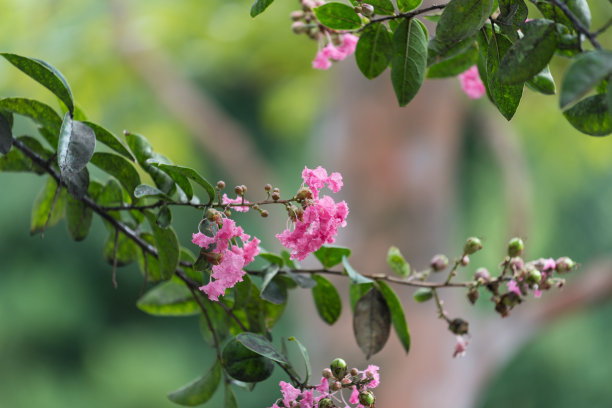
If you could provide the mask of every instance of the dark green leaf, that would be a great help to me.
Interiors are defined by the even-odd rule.
[[[112,133],[106,129],[92,122],[84,121],[83,123],[93,130],[95,134],[97,142],[100,142],[132,161],[134,161],[134,157],[127,147],[121,142],[119,138]]]
[[[528,9],[524,0],[499,0],[499,6],[500,12],[497,21],[501,28],[502,32],[511,38],[515,40],[518,36],[516,28],[524,23],[528,15]]]
[[[306,372],[305,378],[303,382],[307,384],[309,379],[311,375],[311,366],[309,357],[307,349],[303,346],[301,342],[294,337],[289,337],[289,341],[295,341],[299,348],[305,364]]]
[[[251,17],[255,17],[263,12],[269,5],[273,3],[274,0],[255,0],[255,1],[252,6],[250,12]]]
[[[542,14],[546,18],[564,25],[574,30],[575,30],[571,21],[560,8],[545,1],[537,1],[535,4]],[[591,13],[586,0],[562,0],[562,2],[566,3],[567,7],[583,26],[588,29],[591,22]]]
[[[554,22],[542,20],[534,20],[525,24],[525,33],[524,37],[513,44],[500,61],[498,79],[505,83],[520,84],[532,78],[545,68],[553,55],[557,46],[557,35]]]
[[[436,27],[436,41],[445,45],[456,44],[462,40],[472,36],[479,31],[491,13],[491,9],[493,4],[493,0],[453,0],[448,3],[444,10]]]
[[[266,288],[277,274],[279,271],[280,267],[276,264],[272,264],[264,269],[264,275],[262,281],[261,291],[264,292]]]
[[[349,286],[349,297],[351,306],[351,310],[354,311],[355,306],[358,300],[373,287],[373,283],[369,283],[355,284],[351,283]]]
[[[160,190],[154,187],[144,184],[139,184],[134,190],[134,198],[153,197],[157,197],[169,201],[173,201],[172,199]]]
[[[157,187],[166,194],[170,195],[174,191],[175,185],[174,181],[164,172],[148,162],[149,159],[153,159],[157,162],[162,162],[164,158],[162,156],[154,154],[152,147],[145,137],[134,133],[124,132],[127,144],[135,156],[138,163],[153,179]]]
[[[185,406],[196,406],[205,403],[213,396],[221,381],[222,373],[222,369],[218,359],[208,373],[201,377],[173,392],[167,395],[172,402]]]
[[[420,21],[413,19],[402,21],[395,31],[393,37],[393,56],[391,64],[391,79],[399,105],[404,106],[408,104],[417,93],[423,83],[427,64],[427,31]]]
[[[239,408],[239,406],[235,395],[230,385],[226,383],[225,389],[224,404],[224,408]]]
[[[178,184],[182,187],[182,183],[180,181],[181,178],[187,178],[194,181],[205,189],[209,197],[209,203],[212,203],[215,197],[216,193],[214,187],[205,179],[197,172],[193,169],[185,167],[174,165],[159,163],[150,163],[152,164],[160,169],[171,177]]]
[[[166,205],[164,205],[159,209],[156,221],[157,225],[162,228],[166,228],[171,224],[172,220],[172,214],[170,208]]]
[[[288,277],[299,286],[302,288],[309,289],[315,286],[316,282],[309,276],[304,274],[295,273],[288,267],[284,267],[282,270],[286,273],[287,277]]]
[[[381,15],[393,15],[395,11],[393,3],[389,0],[370,0],[363,2],[374,6],[374,14]],[[356,0],[351,0],[351,3],[355,6],[359,4],[360,2]]]
[[[140,249],[133,241],[124,234],[120,232],[117,240],[116,263],[119,267],[127,265],[131,263],[137,259]],[[109,265],[114,265],[115,245],[115,231],[111,231],[108,236],[104,244],[103,253],[104,258]]]
[[[389,308],[384,298],[376,288],[372,287],[369,291],[358,300],[355,306],[353,318],[353,327],[355,338],[357,343],[368,359],[383,348],[387,341],[390,333],[391,323],[391,317]]]
[[[84,197],[87,193],[89,185],[89,173],[86,167],[78,172],[74,173],[69,173],[65,174],[63,181],[66,183],[69,194],[79,199]]]
[[[380,75],[389,65],[393,52],[392,38],[388,30],[384,24],[380,23],[376,23],[366,27],[359,38],[356,48],[355,55],[356,62],[358,67],[366,78],[372,79]]]
[[[405,260],[403,256],[398,248],[394,246],[389,248],[387,256],[387,263],[396,274],[403,277],[407,277],[410,273],[410,266]]]
[[[89,127],[81,122],[73,121],[71,115],[68,111],[65,115],[60,131],[58,145],[58,162],[62,176],[63,177],[71,173],[77,173],[83,169],[92,157],[95,147],[95,134]]]
[[[246,332],[236,335],[236,340],[248,349],[260,355],[283,364],[289,364],[289,362],[285,356],[277,350],[275,346],[266,338],[260,334]]]
[[[66,215],[68,231],[72,239],[76,241],[81,241],[86,238],[92,222],[93,212],[91,208],[87,206],[80,200],[75,198],[71,195],[68,195],[67,200]]]
[[[14,120],[13,115],[12,113],[4,110],[0,109],[0,115],[4,117],[8,123],[9,124],[9,128],[12,128]]]
[[[158,252],[159,267],[161,276],[165,279],[170,279],[175,272],[178,265],[180,252],[177,235],[172,227],[165,228],[161,228],[157,225],[155,213],[148,211],[146,215],[150,223]]]
[[[264,288],[262,285],[261,294],[261,298],[275,305],[284,305],[287,300],[287,291],[286,287],[281,279],[273,278]],[[277,267],[277,265],[271,265]]]
[[[567,70],[561,86],[560,105],[562,109],[583,97],[599,83],[607,77],[612,74],[612,52],[605,50],[596,50],[584,53],[577,57]]]
[[[343,256],[342,260],[345,272],[346,272],[350,279],[353,284],[369,283],[373,282],[373,280],[362,275],[357,272],[348,262],[347,258]]]
[[[361,20],[353,8],[345,4],[334,2],[330,2],[314,9],[315,15],[321,24],[329,28],[339,30],[350,30],[359,28],[362,24]]]
[[[478,49],[472,42],[472,45],[465,51],[452,57],[432,65],[427,72],[427,78],[440,78],[453,77],[465,71],[474,65],[476,65],[478,61]]]
[[[273,373],[274,366],[271,360],[258,354],[242,345],[237,339],[232,339],[224,348],[222,353],[223,365],[228,375],[240,381],[249,382],[259,382],[265,380]]]
[[[579,102],[574,106],[563,113],[565,117],[570,123],[574,127],[581,132],[593,136],[604,136],[612,133],[611,114],[608,105],[608,99],[606,94],[598,94],[586,98]]]
[[[349,248],[330,245],[324,245],[318,250],[313,253],[321,263],[324,268],[328,268],[332,267],[341,263],[343,258],[344,257],[348,258],[351,254],[351,250]]]
[[[70,112],[74,112],[74,105],[70,88],[66,80],[60,72],[49,64],[43,61],[8,53],[0,53],[6,59],[15,66],[36,81],[54,93],[68,108]]]
[[[4,155],[0,156],[0,171],[11,172],[26,172],[33,171],[34,168],[39,168],[38,174],[42,174],[46,172],[37,166],[33,164],[30,158],[25,156],[21,151],[16,148],[14,148]]]
[[[397,4],[400,11],[401,12],[407,12],[415,9],[421,5],[422,1],[423,0],[397,0]]]
[[[159,267],[159,262],[157,258],[146,252],[146,271],[145,268],[145,260],[144,255],[142,249],[138,253],[138,260],[139,268],[144,276],[145,272],[146,272],[148,282],[157,282],[166,279],[161,273]],[[140,238],[151,245],[155,246],[156,242],[152,234],[146,233],[141,233]]]
[[[0,114],[0,153],[4,154],[8,153],[11,148],[13,141],[11,126],[10,122],[4,115]]]
[[[511,119],[516,111],[521,99],[523,90],[523,84],[505,84],[499,81],[498,76],[501,62],[513,44],[504,36],[495,34],[491,39],[489,43],[487,62],[487,69],[488,87],[492,100],[498,109],[507,120]]]
[[[312,278],[316,281],[317,285],[312,288],[312,295],[318,314],[327,324],[332,325],[337,321],[341,313],[342,308],[342,304],[340,296],[334,285],[321,275],[313,275]]]
[[[476,42],[476,35],[475,35],[454,43],[449,43],[447,44],[439,42],[435,37],[428,42],[428,56],[427,65],[431,66],[462,54],[469,50]]]
[[[295,269],[299,269],[299,265],[294,261],[291,258],[291,256],[289,252],[285,250],[281,250],[281,256],[285,262],[285,266],[286,265],[290,268]]]
[[[91,157],[91,163],[105,172],[116,178],[124,187],[128,193],[133,194],[136,188],[140,183],[140,176],[132,164],[128,161],[120,156],[110,153],[97,152]]]
[[[385,281],[378,281],[378,287],[385,300],[390,311],[392,324],[399,339],[407,354],[409,351],[411,342],[410,335],[401,303],[395,292],[393,290]]]
[[[183,316],[196,315],[200,313],[200,309],[191,292],[182,281],[172,280],[162,283],[145,293],[137,302],[137,307],[146,313],[157,316]]]
[[[45,104],[37,101],[23,98],[5,98],[0,101],[0,109],[31,118],[35,122],[49,130],[49,132],[43,134],[53,149],[57,148],[57,144],[59,131],[62,124],[62,119],[52,108]]]
[[[413,297],[415,301],[421,303],[429,300],[433,297],[433,293],[431,289],[429,288],[420,288],[414,293]]]
[[[52,177],[48,177],[45,185],[36,198],[33,204],[31,219],[30,235],[34,235],[42,231],[48,218],[49,220],[46,226],[50,227],[56,224],[64,217],[65,213],[66,194],[64,189],[61,189],[52,212],[51,211],[55,196],[56,196],[57,184]],[[49,217],[49,212],[51,212],[51,216]]]
[[[525,83],[531,89],[537,92],[547,95],[552,95],[556,93],[556,88],[554,80],[548,66],[546,68],[531,79]]]

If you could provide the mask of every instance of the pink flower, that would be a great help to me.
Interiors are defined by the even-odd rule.
[[[342,37],[342,44],[336,47],[330,40],[325,47],[318,52],[313,62],[313,68],[316,69],[326,70],[330,68],[332,64],[331,60],[340,61],[345,59],[354,53],[359,37],[352,34],[344,34]]]
[[[458,356],[462,357],[465,356],[467,348],[468,343],[467,339],[463,336],[456,336],[456,343],[454,353],[453,352],[453,357],[457,357]]]
[[[352,404],[358,404],[359,402],[359,389],[358,391],[357,387],[353,387],[353,390],[350,397],[349,402]]]
[[[329,58],[326,54],[325,49],[323,49],[318,52],[314,60],[313,59],[312,65],[314,69],[325,70],[329,69],[332,65],[332,63]]]
[[[239,204],[243,203],[243,201],[242,197],[238,197],[234,199],[230,199],[227,195],[228,194],[223,194],[222,201],[223,204]],[[245,206],[232,206],[231,209],[240,212],[247,212],[250,208],[251,207]],[[244,203],[247,204],[250,202],[244,199]]]
[[[542,291],[540,289],[534,288],[534,289],[533,293],[535,298],[540,298],[542,294]]]
[[[314,403],[314,399],[313,392],[312,390],[306,390],[301,393],[300,408],[312,408]]]
[[[520,296],[521,294],[521,293],[516,281],[512,280],[509,280],[507,284],[507,288],[509,292],[512,292]]]
[[[343,56],[340,60],[344,59],[354,53],[359,39],[360,38],[352,34],[343,34],[343,41],[342,45],[337,48],[342,52]]]
[[[317,385],[315,389],[320,393],[323,394],[327,394],[329,391],[329,384],[327,378],[323,377],[321,379],[321,383],[318,385]]]
[[[283,396],[283,403],[286,407],[290,407],[292,402],[296,400],[301,393],[300,390],[295,388],[290,384],[280,380],[279,386],[281,387],[281,392]]]
[[[375,365],[369,365],[365,371],[364,372],[363,378],[372,378],[372,380],[367,384],[366,385],[367,388],[375,388],[380,384],[379,367]]]
[[[458,75],[463,90],[469,98],[474,99],[479,99],[485,94],[486,90],[484,84],[483,84],[479,75],[477,66],[474,65],[466,71]]]
[[[208,295],[210,300],[218,301],[219,296],[224,295],[226,289],[232,287],[238,282],[242,281],[245,272],[243,270],[244,266],[253,261],[254,257],[259,253],[259,246],[260,241],[255,237],[251,238],[249,235],[244,233],[241,227],[236,227],[235,222],[230,219],[224,219],[222,227],[216,233],[214,237],[209,237],[199,232],[193,235],[192,242],[202,248],[207,249],[213,244],[216,246],[210,252],[221,255],[219,263],[213,266],[210,281],[207,285],[201,286],[199,289]],[[241,247],[231,243],[231,240],[238,238],[242,241],[243,246]]]

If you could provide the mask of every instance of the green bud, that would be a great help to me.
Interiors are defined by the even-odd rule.
[[[374,394],[370,391],[364,391],[359,394],[359,403],[367,407],[370,407],[375,402],[375,398]]]
[[[335,408],[336,406],[330,398],[322,398],[318,403],[317,407],[320,408]]]
[[[372,4],[363,3],[361,6],[362,10],[361,13],[366,17],[372,16],[374,13],[374,6],[370,5]]]
[[[541,272],[537,269],[534,268],[527,271],[527,280],[529,283],[536,284],[540,282],[542,278],[542,276]]]
[[[414,293],[413,297],[415,301],[421,303],[429,300],[433,297],[433,293],[431,289],[429,288],[420,288]]]
[[[524,248],[524,243],[521,238],[515,237],[509,241],[508,248],[508,255],[511,257],[516,257],[522,255]]]
[[[347,371],[347,366],[346,362],[342,359],[341,358],[337,358],[331,362],[330,368],[335,378],[341,379],[342,378],[346,375]]]
[[[566,273],[571,271],[575,269],[576,267],[576,263],[568,257],[562,257],[556,260],[556,269],[558,273]]]
[[[478,251],[483,247],[481,242],[479,238],[474,237],[470,237],[466,242],[464,248],[464,252],[467,256],[468,255],[472,254]]]
[[[449,330],[453,333],[459,335],[463,335],[468,333],[468,330],[469,326],[468,322],[462,319],[458,318],[456,318],[449,323]]]

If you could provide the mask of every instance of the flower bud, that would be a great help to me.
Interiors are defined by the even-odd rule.
[[[368,17],[374,14],[374,6],[370,5],[372,4],[363,3],[361,6],[362,10],[361,13],[366,17]]]
[[[212,219],[213,221],[218,213],[218,212],[216,209],[212,208],[208,208],[206,212],[206,218],[212,221]]]
[[[542,274],[538,269],[532,268],[527,271],[527,274],[526,281],[532,284],[536,284],[540,282],[542,278]]]
[[[322,376],[328,379],[332,377],[332,372],[330,368],[325,368],[322,372]]]
[[[470,260],[468,256],[466,255],[461,258],[460,263],[461,266],[467,266],[469,264]]]
[[[464,247],[464,254],[469,255],[474,253],[478,251],[483,247],[481,242],[479,238],[473,237],[471,237],[467,239],[467,240]]]
[[[295,21],[291,26],[292,31],[296,34],[300,34],[304,33],[308,30],[308,26],[303,22],[299,21]]]
[[[343,359],[339,358],[335,358],[337,359],[333,360],[330,366],[332,372],[335,378],[339,379],[344,377],[346,375],[347,371],[347,365],[346,363]]]
[[[495,309],[497,313],[498,313],[503,317],[507,317],[509,314],[509,308],[504,303],[500,301],[501,302],[496,303]]]
[[[242,185],[240,186],[244,194],[245,193],[247,192],[247,188],[246,185]]]
[[[274,201],[278,201],[280,198],[280,194],[278,192],[274,192],[271,196],[271,197]]]
[[[482,281],[482,283],[485,283],[490,281],[491,277],[489,272],[486,268],[482,267],[476,270],[474,275],[474,279],[477,281]]]
[[[467,297],[469,301],[472,305],[475,304],[479,297],[479,291],[475,288],[473,288],[467,293]]]
[[[263,218],[265,218],[269,216],[269,212],[266,210],[262,210],[260,214]]]
[[[518,257],[514,257],[510,259],[510,261],[509,265],[514,272],[516,272],[524,268],[524,262],[522,258]]]
[[[350,378],[346,377],[345,377],[341,380],[341,384],[344,386],[350,385],[352,382]]]
[[[359,370],[356,368],[351,368],[350,373],[351,376],[357,376],[359,374]]]
[[[335,391],[342,389],[342,385],[340,381],[336,381],[331,385],[331,389]]]
[[[256,204],[252,206],[253,210],[257,210],[256,211],[260,209],[259,205]]]
[[[356,13],[362,13],[363,11],[362,6],[360,5],[358,5],[354,7],[355,14]]]
[[[243,193],[242,187],[240,186],[236,186],[234,189],[235,193],[238,195],[242,195]]]
[[[272,188],[271,184],[267,184],[264,186],[264,190],[267,192],[269,192],[273,189]]]
[[[201,254],[206,260],[208,262],[213,265],[220,265],[223,259],[223,254],[212,252],[208,252],[202,251]]]
[[[335,408],[336,406],[333,402],[329,397],[327,397],[320,400],[319,401],[317,407],[320,408]]]
[[[228,208],[224,210],[224,215],[225,213],[226,217],[231,217],[231,213],[232,214],[229,208]]]
[[[449,330],[453,333],[459,335],[463,335],[468,333],[468,326],[469,326],[468,322],[462,319],[458,318],[456,318],[449,323]]]
[[[272,189],[273,193],[280,193],[280,189],[276,187],[275,189],[274,187],[273,191]]]
[[[508,255],[511,257],[516,257],[522,255],[524,248],[524,244],[521,238],[515,237],[509,241],[508,248]]]
[[[375,397],[374,395],[370,390],[362,392],[359,395],[359,403],[367,407],[370,407],[375,401]]]
[[[562,257],[556,260],[556,269],[558,273],[566,273],[571,271],[575,269],[576,267],[576,263],[568,257]]]
[[[300,10],[295,10],[290,13],[290,18],[294,21],[300,20],[300,19],[304,18],[305,14],[304,11]]]
[[[221,180],[219,181],[218,181],[216,185],[219,190],[221,190],[225,188],[226,186],[225,182]]]
[[[303,187],[301,188],[300,188],[296,195],[296,199],[299,201],[303,201],[307,199],[312,199],[313,197],[312,191],[307,187]]]
[[[430,266],[434,272],[437,272],[442,271],[447,268],[449,262],[447,257],[445,255],[441,254],[437,254],[432,258],[430,262]]]

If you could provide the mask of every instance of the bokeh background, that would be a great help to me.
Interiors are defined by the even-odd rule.
[[[299,184],[302,167],[321,165],[343,174],[345,186],[340,195],[350,206],[349,226],[339,233],[338,243],[354,248],[352,264],[363,272],[388,272],[384,261],[388,246],[397,245],[416,268],[423,268],[434,253],[458,254],[467,235],[482,236],[486,250],[474,256],[463,277],[468,277],[478,265],[495,271],[510,237],[521,234],[526,240],[528,257],[568,255],[582,264],[565,291],[531,300],[503,322],[484,301],[475,308],[467,307],[463,293],[442,293],[450,312],[470,318],[473,337],[467,357],[452,360],[453,338],[435,317],[434,304],[414,304],[411,289],[398,288],[413,336],[413,349],[406,357],[393,334],[386,348],[370,361],[382,366],[382,384],[377,394],[377,407],[612,407],[612,352],[612,304],[609,300],[612,265],[612,140],[581,135],[567,124],[559,112],[557,99],[524,90],[524,100],[510,124],[485,100],[472,101],[462,94],[457,79],[428,81],[413,102],[403,110],[396,106],[387,72],[374,82],[363,79],[350,59],[323,73],[309,67],[318,45],[291,32],[288,13],[297,7],[297,1],[278,1],[254,21],[248,16],[251,0],[115,0],[0,0],[0,49],[49,61],[67,77],[79,106],[91,119],[119,134],[124,128],[146,135],[156,149],[177,163],[197,168],[212,181],[223,178],[230,186],[245,183],[254,197],[268,181],[291,194]],[[0,173],[0,407],[172,407],[164,395],[205,372],[215,358],[199,334],[197,318],[153,318],[135,308],[143,280],[135,264],[119,269],[119,289],[111,286],[111,268],[103,259],[101,249],[107,233],[98,219],[84,243],[71,242],[63,222],[46,232],[44,239],[28,235],[31,203],[45,180],[32,174]],[[346,282],[336,281],[346,301],[341,320],[331,329],[319,320],[308,292],[293,293],[287,312],[274,332],[276,337],[295,335],[309,348],[316,372],[339,355],[360,368],[367,364],[352,337]],[[35,97],[56,106],[54,97],[5,61],[0,64],[0,96]],[[277,209],[266,222],[250,215],[239,219],[246,230],[260,236],[267,250],[281,249],[272,235],[285,227],[284,215]],[[284,379],[280,370],[250,393],[241,390],[237,393],[242,407],[267,407],[279,396],[278,381]],[[177,209],[174,223],[185,246],[201,214]],[[601,27],[612,15],[610,3],[592,0],[593,27]],[[567,61],[557,56],[551,68],[558,84]],[[32,134],[35,128],[19,119],[16,134]],[[219,407],[222,392],[206,406]],[[612,39],[607,33],[600,39],[610,47]]]

